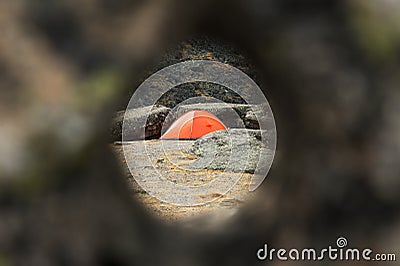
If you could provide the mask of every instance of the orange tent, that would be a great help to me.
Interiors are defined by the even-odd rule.
[[[206,111],[202,110],[193,110],[184,114],[178,118],[160,138],[161,139],[196,139],[201,137],[209,133],[219,130],[227,130],[226,126],[216,117],[212,114]]]

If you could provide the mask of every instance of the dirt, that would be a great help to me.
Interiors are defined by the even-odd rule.
[[[193,218],[198,218],[207,214],[207,221],[222,221],[234,215],[245,202],[253,197],[254,192],[249,192],[248,188],[252,174],[247,173],[229,172],[217,170],[199,170],[193,171],[184,168],[198,158],[187,152],[195,141],[189,141],[159,140],[147,140],[145,141],[134,141],[122,144],[118,142],[112,145],[114,151],[119,159],[127,177],[127,183],[134,197],[144,204],[150,212],[158,216],[163,220],[170,222],[183,222],[191,220]],[[167,180],[174,183],[189,186],[200,186],[208,183],[218,177],[223,179],[230,180],[241,177],[235,185],[229,192],[224,195],[217,192],[200,194],[199,197],[203,200],[208,202],[204,204],[195,206],[180,206],[164,202],[150,195],[137,184],[136,179],[146,182],[146,177],[155,174],[155,170],[160,171]],[[137,166],[133,173],[135,176],[133,177],[127,166],[123,152],[124,148],[126,151],[126,160],[135,160]],[[160,182],[148,182],[150,186],[167,193],[174,193],[174,191],[166,191],[160,179]]]

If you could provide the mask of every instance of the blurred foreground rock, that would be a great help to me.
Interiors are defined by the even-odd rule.
[[[22,1],[0,1],[0,24],[4,29],[0,44],[0,158],[0,266],[35,266],[72,265],[80,266],[137,265],[261,265],[255,254],[266,242],[270,248],[301,248],[334,246],[338,236],[345,236],[349,242],[348,247],[371,248],[374,252],[397,253],[400,248],[400,141],[399,106],[400,62],[400,2],[391,0],[321,1],[317,0],[225,1],[140,1],[62,0]],[[239,46],[257,60],[258,80],[274,111],[278,130],[278,155],[263,186],[254,192],[255,200],[248,202],[223,225],[216,225],[209,216],[194,219],[187,223],[168,226],[151,216],[126,186],[126,178],[116,161],[107,142],[112,113],[116,110],[122,110],[139,82],[152,73],[143,73],[166,49],[191,36],[205,32]],[[197,48],[190,42],[165,64],[196,58],[233,62],[229,56],[221,56],[217,45],[206,40]],[[343,261],[320,261],[334,265],[343,265]],[[270,265],[283,265],[279,260],[263,262]],[[233,98],[232,103],[243,103],[237,98]],[[142,169],[135,169],[133,173],[142,174]]]

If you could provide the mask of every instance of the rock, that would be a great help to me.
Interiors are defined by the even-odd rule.
[[[224,199],[218,204],[221,206],[225,208],[233,208],[237,206],[241,203],[243,202],[239,201],[241,200],[235,199],[227,198],[229,199]]]
[[[138,140],[159,138],[161,135],[161,131],[163,123],[170,110],[170,108],[164,106],[158,105],[141,108],[131,109],[124,111],[119,111],[114,118],[114,122],[111,131],[111,135],[112,141],[122,141],[122,126],[124,119],[124,115],[126,115],[125,127],[126,125],[127,129],[127,133],[125,136],[125,140]],[[147,117],[147,121],[145,126],[145,130],[143,130],[144,121],[146,120]]]
[[[244,104],[245,102],[237,93],[226,87],[218,84],[200,81],[185,83],[172,88],[162,95],[156,103],[162,105],[173,108],[182,102],[189,99],[193,97],[212,97],[219,100],[227,103]]]
[[[244,172],[253,173],[257,167],[261,152],[269,154],[272,158],[272,150],[268,149],[268,147],[263,147],[261,140],[261,130],[239,129],[231,129],[227,130],[216,131],[206,135],[196,141],[188,152],[200,158],[190,165],[191,168],[196,169],[204,169],[223,170],[235,172]]]
[[[197,104],[190,104],[177,106],[172,112],[170,108],[161,105],[149,106],[141,108],[129,109],[126,114],[127,114],[126,126],[128,127],[127,135],[125,140],[139,140],[160,138],[162,130],[166,131],[174,121],[183,114],[191,110],[205,110],[215,115],[229,128],[238,128],[259,129],[259,124],[257,118],[262,119],[267,119],[268,123],[268,129],[273,127],[273,119],[271,116],[267,117],[269,114],[262,111],[263,109],[261,105],[235,104],[211,103],[199,103]],[[115,116],[111,131],[111,141],[122,141],[122,127],[125,111],[118,111]],[[143,133],[143,122],[148,115],[144,137]]]
[[[268,117],[268,113],[262,111],[263,107],[260,105],[236,104],[212,103],[196,103],[198,104],[179,105],[176,109],[172,111],[170,116],[168,116],[165,122],[165,128],[166,128],[181,115],[191,110],[204,110],[209,112],[213,114],[219,118],[228,128],[237,128],[260,129],[259,124],[257,119],[257,115],[261,119],[268,119],[268,128],[273,128],[273,120],[272,116]]]

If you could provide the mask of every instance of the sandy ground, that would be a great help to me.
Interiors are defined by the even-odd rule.
[[[193,141],[180,141],[180,142],[169,140],[150,140],[148,141],[133,141],[128,143],[120,144],[115,143],[112,146],[117,155],[126,174],[128,185],[132,192],[132,196],[137,198],[147,206],[150,212],[169,222],[183,222],[197,218],[207,214],[207,221],[220,221],[228,218],[235,214],[241,205],[253,196],[252,192],[248,192],[248,188],[252,174],[242,173],[225,172],[214,170],[201,170],[191,171],[184,168],[197,158],[185,152],[193,143]],[[204,204],[196,206],[180,206],[164,202],[150,195],[140,187],[136,181],[147,182],[146,177],[156,174],[156,171],[160,171],[165,179],[173,183],[188,186],[200,186],[208,183],[217,177],[221,178],[227,182],[242,175],[240,179],[229,192],[224,195],[217,192],[200,194],[199,197],[208,202]],[[134,179],[128,169],[123,152],[125,148],[127,160],[135,160]],[[162,182],[154,182],[154,179],[149,185],[159,190],[166,190]],[[163,193],[169,193],[175,196],[174,191],[163,191]]]

